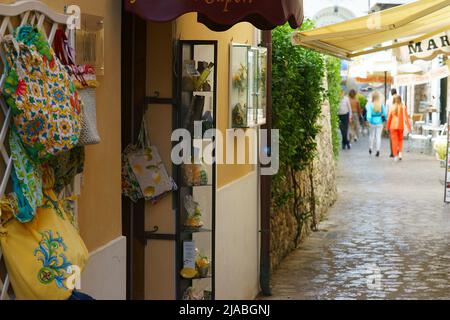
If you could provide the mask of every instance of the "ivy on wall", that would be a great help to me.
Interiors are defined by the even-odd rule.
[[[339,124],[338,110],[339,110],[341,91],[342,93],[341,80],[342,82],[341,73],[341,61],[336,58],[328,56],[326,59],[327,77],[328,86],[327,97],[330,105],[331,115],[332,137],[334,157],[337,159],[339,155],[340,149]]]
[[[273,127],[280,130],[280,169],[278,174],[274,177],[272,187],[273,210],[288,208],[293,214],[298,224],[298,233],[296,237],[296,241],[300,240],[302,230],[305,223],[312,219],[312,229],[316,227],[314,190],[310,190],[311,199],[302,199],[301,183],[298,173],[307,171],[312,182],[313,162],[317,152],[316,138],[322,128],[317,124],[322,111],[323,99],[329,99],[331,104],[333,135],[333,141],[336,146],[334,152],[336,158],[339,152],[338,121],[337,110],[339,106],[340,88],[340,63],[338,59],[328,58],[317,52],[297,46],[293,46],[291,42],[292,29],[287,25],[276,28],[273,32],[273,81],[272,85],[273,97]],[[313,28],[313,23],[307,19],[302,26],[302,30],[307,30]],[[309,201],[309,207],[312,212],[305,212],[300,209],[305,201]],[[324,87],[324,78],[327,72],[331,75],[328,79],[328,91]]]

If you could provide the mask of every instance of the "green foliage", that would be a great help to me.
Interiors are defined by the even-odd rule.
[[[276,28],[273,33],[273,98],[274,128],[279,129],[281,134],[280,149],[280,158],[284,165],[291,167],[296,171],[303,171],[314,158],[316,146],[315,138],[320,131],[317,122],[321,109],[324,93],[322,82],[324,75],[324,60],[321,54],[291,44],[291,37],[292,29],[288,25]],[[308,26],[308,22],[304,25]]]
[[[297,46],[293,46],[291,42],[291,35],[293,31],[289,26],[285,25],[277,28],[273,32],[273,79],[272,83],[273,89],[273,127],[280,130],[280,172],[274,177],[272,186],[273,205],[278,209],[288,206],[297,220],[299,228],[296,238],[300,239],[302,227],[311,216],[311,212],[301,212],[300,208],[303,201],[298,173],[307,169],[311,169],[313,160],[316,154],[316,138],[321,129],[318,124],[318,120],[321,114],[323,101],[326,95],[323,83],[326,70],[326,62],[322,54]],[[303,25],[303,30],[312,28],[312,22],[306,21]]]
[[[341,86],[341,81],[342,81],[340,73],[341,67],[341,62],[339,59],[332,57],[326,57],[327,78],[328,86],[327,97],[330,105],[331,117],[332,134],[333,150],[335,159],[337,159],[339,155],[340,148],[339,127],[339,118],[338,113],[340,102],[342,89]]]
[[[315,224],[315,193],[312,172],[314,159],[317,151],[316,138],[322,128],[318,124],[324,99],[330,100],[334,156],[338,157],[339,147],[339,123],[338,112],[341,90],[340,62],[337,58],[326,57],[314,51],[297,46],[293,46],[291,42],[291,35],[293,31],[289,25],[276,28],[273,32],[273,68],[272,72],[273,112],[273,127],[280,130],[280,172],[273,178],[272,191],[272,196],[274,210],[288,209],[295,217],[298,223],[298,231],[296,239],[300,239],[302,227],[312,218]],[[309,173],[311,180],[311,189],[308,197],[300,181],[301,172]],[[302,30],[307,30],[313,28],[313,23],[308,20],[302,25]],[[311,212],[302,212],[301,208],[305,208],[305,202],[310,202]],[[324,87],[325,74],[328,74],[328,91]]]

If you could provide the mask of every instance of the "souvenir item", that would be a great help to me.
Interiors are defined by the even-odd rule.
[[[189,268],[183,268],[180,273],[181,276],[186,279],[192,279],[196,277],[197,275],[197,271],[195,269]]]
[[[206,111],[203,116],[202,119],[202,134],[204,138],[211,138],[211,136],[210,135],[206,136],[205,135],[208,130],[214,129],[214,122],[212,114],[210,111]]]
[[[204,300],[204,296],[203,296],[202,292],[196,292],[193,287],[188,287],[190,288],[187,288],[183,295],[183,300],[190,301],[199,301]]]
[[[200,74],[198,77],[194,78],[194,91],[203,91],[203,87],[208,80],[209,77],[214,67],[214,63],[210,63],[202,61],[198,63],[198,70]]]
[[[5,51],[8,69],[5,85],[3,90],[7,103],[12,109],[14,124],[27,152],[35,162],[43,162],[60,153],[71,149],[78,144],[81,128],[81,113],[82,105],[75,87],[63,65],[56,58],[43,33],[36,28],[26,25],[16,29],[14,35],[5,37],[2,44]]]
[[[233,126],[234,128],[238,127],[237,128],[245,126],[245,117],[246,119],[245,110],[245,104],[243,108],[239,102],[234,108],[232,112],[232,118]]]
[[[204,186],[208,184],[208,176],[206,170],[203,166],[204,165],[196,164],[185,164],[182,166],[184,182],[186,186]]]
[[[83,102],[81,125],[82,126],[79,141],[79,145],[93,145],[101,142],[97,127],[96,104],[96,89],[99,84],[96,78],[96,73],[94,68],[89,65],[77,65],[75,62],[75,54],[65,33],[62,29],[56,31],[54,43],[55,53],[60,60],[66,67],[70,75],[72,80],[79,92],[80,97]]]
[[[8,198],[1,201],[2,216],[0,222],[0,243],[6,266],[16,298],[20,300],[67,300],[72,294],[77,274],[81,273],[85,266],[88,258],[88,251],[76,228],[72,223],[52,190],[44,190],[45,203],[38,209],[35,217],[31,222],[21,223],[14,219],[14,205]],[[54,178],[44,178],[46,187],[50,185]]]
[[[197,95],[195,96],[194,96],[191,102],[187,111],[186,118],[185,116],[184,128],[190,131],[191,135],[193,136],[195,132],[194,131],[195,122],[197,121],[201,121],[202,119],[203,112],[205,103],[205,96]]]
[[[11,174],[13,191],[18,200],[18,210],[14,212],[15,216],[18,221],[23,223],[31,221],[35,216],[37,208],[43,204],[43,198],[42,173],[39,167],[29,158],[15,129],[13,127],[10,132],[9,142],[11,151],[11,157],[13,161],[13,168]]]
[[[141,191],[140,186],[130,166],[128,159],[128,154],[132,154],[138,152],[139,148],[135,145],[128,145],[124,151],[122,155],[122,194],[130,199],[135,203],[144,198],[144,197]]]
[[[185,222],[185,227],[197,229],[203,227],[203,223],[201,220],[202,214],[200,208],[199,203],[195,202],[192,196],[188,194],[185,198],[185,207],[187,214],[187,218]]]
[[[210,263],[209,258],[201,254],[199,254],[199,256],[197,260],[196,261],[196,267],[200,278],[205,278],[207,277],[209,273]]]
[[[176,185],[172,178],[168,174],[157,149],[155,146],[151,146],[148,137],[145,120],[143,118],[139,140],[139,145],[135,148],[129,147],[126,154],[126,162],[125,166],[129,172],[125,177],[127,181],[134,180],[130,185],[139,185],[140,190],[144,199],[147,201],[156,201],[168,193],[176,189]]]
[[[69,151],[62,153],[52,159],[48,162],[48,166],[53,169],[54,173],[55,180],[54,185],[54,190],[58,195],[66,187],[72,184],[74,180],[77,175],[83,173],[84,169],[85,155],[85,147],[77,147]]]

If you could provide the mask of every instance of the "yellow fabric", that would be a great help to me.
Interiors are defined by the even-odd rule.
[[[296,33],[292,39],[295,44],[310,48],[342,58],[348,59],[362,54],[369,48],[397,39],[401,39],[409,41],[429,37],[450,29],[450,0],[420,0],[415,2],[396,7],[366,16],[327,26],[310,31]],[[378,50],[384,50],[382,47]]]
[[[29,223],[23,224],[12,218],[10,213],[4,214],[10,209],[6,201],[0,202],[3,215],[0,227],[0,243],[13,289],[18,300],[67,300],[73,291],[67,288],[67,278],[71,276],[66,269],[68,265],[79,267],[82,271],[87,263],[88,251],[76,228],[70,223],[70,218],[63,210],[63,206],[59,205],[56,207],[57,199],[55,193],[46,190],[46,194],[51,200],[46,202],[42,208],[38,209],[35,219]],[[62,288],[57,287],[57,280],[50,280],[56,276],[61,280]],[[63,254],[68,262],[64,265]],[[57,259],[52,261],[51,257]],[[49,258],[45,259],[46,254]],[[57,268],[63,265],[63,268]]]

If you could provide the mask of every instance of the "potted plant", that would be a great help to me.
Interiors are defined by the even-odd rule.
[[[448,153],[447,147],[447,143],[445,142],[438,142],[440,143],[436,143],[434,147],[436,154],[436,156],[437,160],[441,162],[441,166],[445,167],[445,163],[447,158],[447,151]]]

